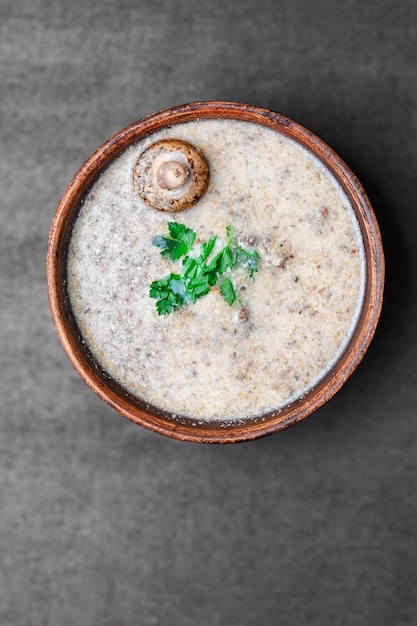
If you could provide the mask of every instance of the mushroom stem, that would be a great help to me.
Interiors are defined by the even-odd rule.
[[[177,161],[164,161],[159,167],[156,173],[157,182],[162,189],[171,190],[176,189],[184,185],[190,173],[187,167]]]

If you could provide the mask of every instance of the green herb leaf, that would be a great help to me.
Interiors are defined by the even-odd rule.
[[[150,297],[155,298],[167,297],[170,290],[170,284],[171,278],[175,275],[171,274],[164,278],[157,281],[152,281],[150,289]]]
[[[155,237],[152,242],[152,244],[161,248],[161,254],[170,258],[171,260],[176,261],[189,252],[188,247],[183,242],[174,240],[166,237]]]
[[[226,228],[227,238],[227,245],[230,246],[235,246],[237,245],[236,240],[236,238],[233,227],[230,225],[229,224]]]
[[[221,294],[229,305],[231,307],[236,300],[236,296],[235,292],[234,287],[230,278],[227,278],[222,284],[220,290]]]
[[[191,299],[195,302],[198,299],[209,293],[210,289],[210,286],[206,278],[199,281],[191,283],[187,286],[187,291],[190,295]]]
[[[207,279],[210,286],[215,286],[217,282],[219,277],[217,273],[213,271],[209,271],[209,269],[206,274],[207,275]]]
[[[201,249],[201,260],[206,261],[211,253],[217,240],[217,236],[213,236],[208,242],[202,244]]]
[[[234,265],[235,265],[233,252],[229,246],[226,246],[223,250],[218,262],[217,266],[217,270],[219,274],[223,274],[228,269],[233,269]]]
[[[183,306],[185,293],[186,293],[184,284],[181,276],[176,274],[171,274],[157,281],[152,281],[149,293],[150,297],[158,299],[156,303],[157,312],[161,315],[168,314]]]
[[[163,300],[158,300],[156,303],[156,308],[159,315],[165,315],[170,313],[174,310],[174,306],[172,302],[171,302],[167,299],[161,299]]]
[[[191,250],[193,246],[195,240],[196,234],[193,230],[187,227],[183,224],[175,222],[168,222],[168,230],[171,237],[176,240],[183,242],[187,246],[188,250]]]
[[[192,248],[195,240],[196,234],[192,229],[186,227],[185,225],[174,222],[168,222],[168,230],[171,237],[157,236],[152,240],[153,245],[161,248],[161,254],[169,258],[174,261],[178,260],[189,252]]]
[[[255,250],[251,251],[243,248],[239,248],[239,252],[247,266],[248,271],[250,279],[254,280],[254,275],[258,270],[260,258],[259,254]]]
[[[197,275],[198,269],[198,264],[196,260],[192,258],[186,257],[183,264],[183,276],[186,280],[186,278],[192,279]]]
[[[169,221],[168,226],[170,237],[160,236],[154,238],[152,243],[161,249],[161,254],[175,261],[183,257],[183,266],[181,274],[172,274],[151,283],[149,294],[151,298],[157,299],[156,306],[159,315],[166,315],[180,308],[190,302],[194,302],[209,293],[211,289],[226,272],[230,273],[239,265],[247,268],[249,278],[253,279],[255,271],[257,273],[260,259],[259,254],[253,250],[248,250],[239,246],[232,226],[226,227],[227,244],[208,262],[217,241],[216,235],[201,244],[200,255],[187,256],[192,251],[196,236],[196,232],[182,224]],[[220,293],[231,307],[236,300],[240,300],[237,296],[231,278],[227,277],[221,284]]]

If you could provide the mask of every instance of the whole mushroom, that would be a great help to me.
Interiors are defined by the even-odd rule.
[[[150,146],[140,155],[135,164],[133,172],[133,186],[142,199],[153,208],[164,211],[173,212],[180,211],[188,208],[198,201],[206,190],[209,182],[209,165],[201,150],[187,142],[176,139],[167,139],[158,141]]]

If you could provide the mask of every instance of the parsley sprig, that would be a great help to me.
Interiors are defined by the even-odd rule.
[[[238,298],[232,278],[232,271],[241,266],[246,269],[250,280],[254,280],[254,275],[258,270],[260,258],[258,252],[239,246],[233,229],[230,225],[226,227],[227,244],[213,255],[218,236],[214,236],[207,241],[201,243],[199,251],[193,248],[196,237],[195,231],[178,222],[168,222],[168,228],[169,236],[158,236],[153,239],[152,243],[161,249],[161,254],[175,262],[182,259],[182,274],[171,273],[163,278],[152,282],[149,294],[151,298],[157,299],[156,306],[159,315],[165,315],[177,310],[190,302],[194,302],[208,294],[213,287],[221,280],[220,293],[231,307]]]
[[[185,225],[174,222],[169,222],[168,225],[169,237],[162,236],[158,236],[153,239],[152,244],[161,248],[161,254],[169,258],[173,261],[177,261],[184,255],[191,251],[195,240],[196,234],[192,229],[186,227]]]

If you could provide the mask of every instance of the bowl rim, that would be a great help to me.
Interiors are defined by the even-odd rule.
[[[189,103],[169,108],[147,116],[125,127],[100,146],[79,169],[65,190],[54,215],[49,235],[46,262],[46,274],[48,297],[52,319],[59,339],[71,363],[88,386],[113,409],[131,421],[157,433],[182,440],[203,443],[233,443],[250,440],[272,434],[299,422],[322,406],[340,389],[360,363],[374,335],[381,311],[383,298],[385,266],[381,236],[376,218],[369,200],[360,182],[343,160],[320,138],[300,124],[280,114],[261,107],[236,102],[210,101]],[[280,410],[243,421],[220,422],[216,421],[197,422],[188,418],[174,419],[166,412],[150,406],[128,393],[100,369],[82,339],[71,313],[69,298],[66,288],[66,252],[73,224],[84,196],[103,170],[118,156],[131,145],[164,127],[199,119],[218,119],[222,118],[246,121],[268,127],[293,139],[306,148],[324,163],[342,187],[349,199],[360,226],[365,254],[366,272],[365,293],[361,311],[351,339],[332,369],[304,396]]]

